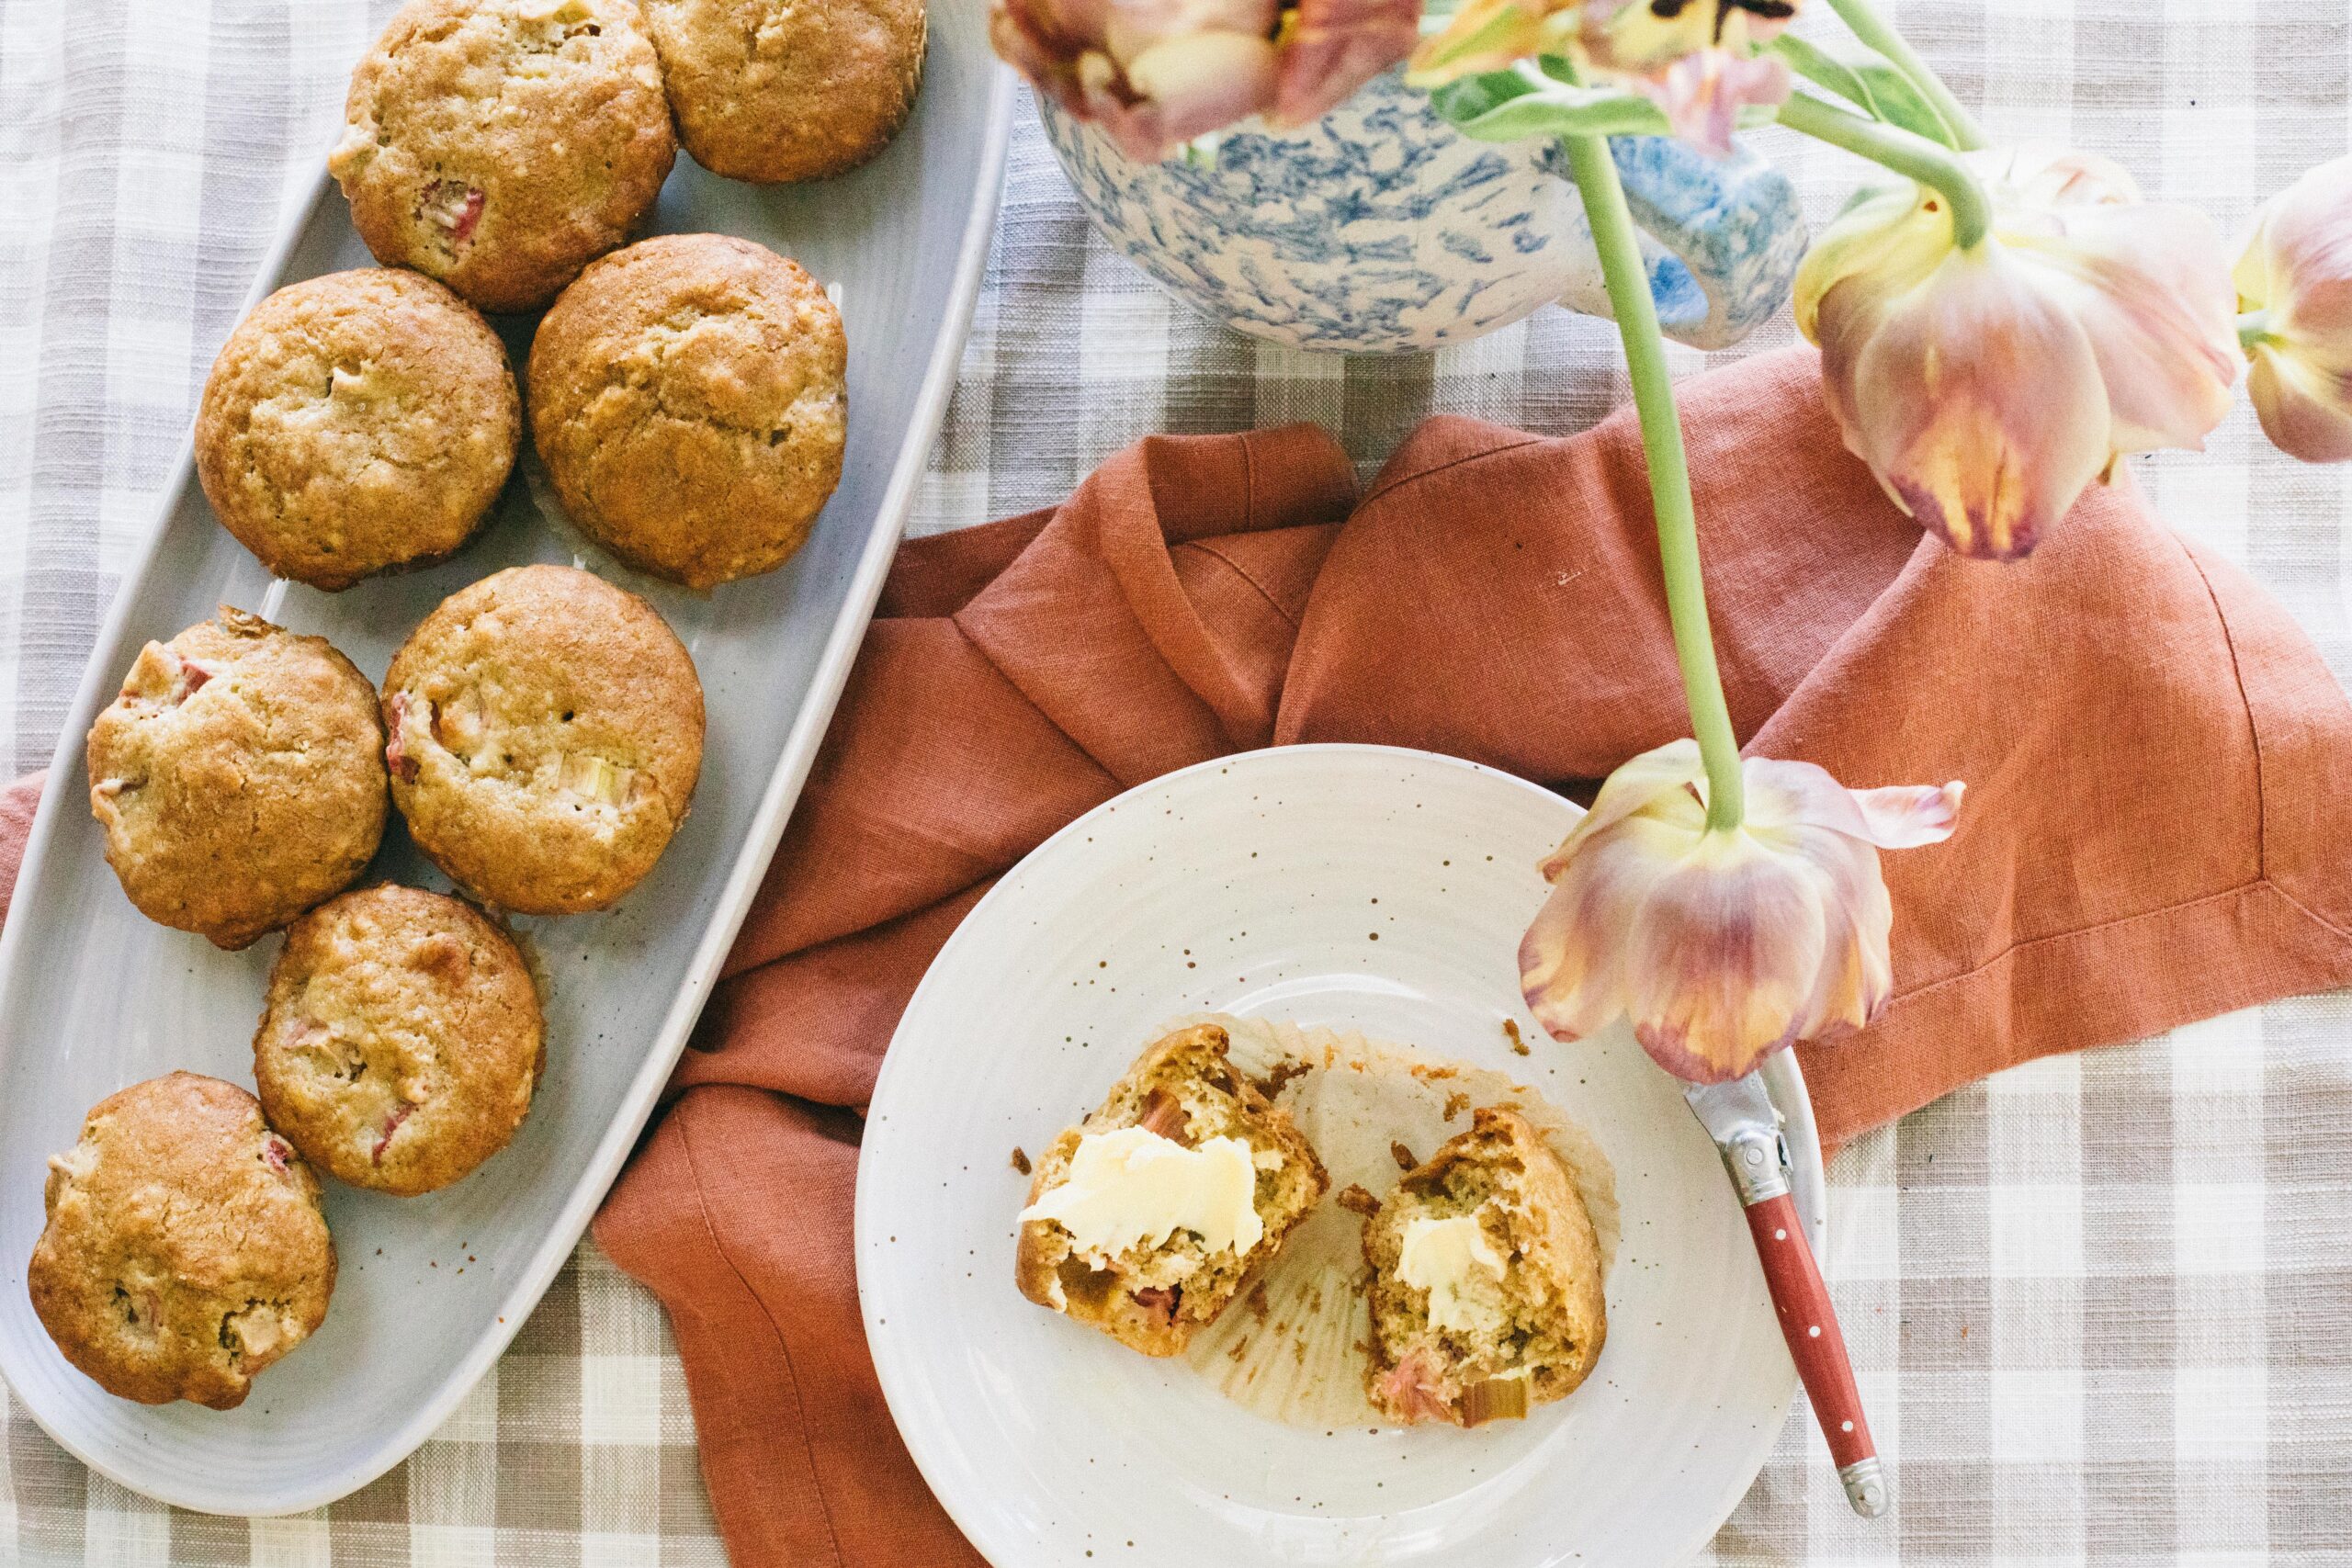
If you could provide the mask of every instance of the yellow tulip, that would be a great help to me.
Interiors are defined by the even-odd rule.
[[[1553,889],[1521,942],[1521,987],[1532,1013],[1555,1038],[1573,1041],[1628,1014],[1639,1041],[1666,1069],[1691,1081],[1716,1082],[1745,1075],[1772,1050],[1868,1022],[1889,998],[1891,904],[1879,869],[1878,850],[1935,843],[1951,833],[1964,788],[1961,784],[1851,791],[1813,763],[1751,759],[1742,762],[1747,819],[1735,830],[1706,827],[1706,776],[1696,742],[1682,739],[1634,758],[1613,773],[1587,814],[1542,868]]]
[[[2352,156],[2315,167],[2264,207],[2234,274],[2242,310],[2261,312],[2248,334],[2249,391],[2266,433],[2283,451],[2308,462],[2337,462],[2352,459]]]
[[[2235,378],[2233,294],[2217,231],[2200,211],[2141,200],[2127,174],[2104,159],[2071,152],[1998,152],[1965,155],[1992,200],[1992,231],[1973,248],[1957,246],[1948,201],[1929,187],[1906,185],[1863,199],[1821,235],[1797,274],[1794,300],[1799,328],[1821,348],[1825,391],[1848,448],[1870,466],[1899,506],[1965,555],[2007,559],[2024,555],[2093,479],[2111,477],[2120,455],[2166,446],[2198,448],[2226,412]]]

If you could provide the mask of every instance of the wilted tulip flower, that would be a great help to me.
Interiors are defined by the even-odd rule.
[[[2249,391],[2267,435],[2282,450],[2307,462],[2337,462],[2352,459],[2352,156],[2315,167],[2265,206],[2234,274],[2241,310],[2252,313],[2243,321],[2241,335],[2250,362]]]
[[[1419,0],[993,0],[989,30],[996,51],[1071,116],[1098,123],[1128,157],[1150,162],[1201,136],[1261,114],[1277,130],[1310,123],[1406,55],[1417,41]]]
[[[1705,773],[1697,743],[1683,739],[1635,757],[1613,773],[1587,814],[1542,868],[1553,889],[1521,945],[1521,985],[1532,1013],[1555,1037],[1573,1041],[1628,1014],[1639,1041],[1666,1069],[1690,1081],[1717,1082],[1747,1074],[1770,1051],[1869,1021],[1891,993],[1891,903],[1880,873],[1877,850],[1936,843],[1953,830],[1962,784],[1849,791],[1813,763],[1748,759],[1742,765],[1747,819],[1736,829],[1706,827]]]
[[[1775,106],[1787,99],[1792,82],[1788,65],[1777,56],[1758,56],[1753,50],[1778,33],[1797,12],[1796,0],[1470,0],[1442,32],[1425,42],[1413,57],[1409,75],[1415,83],[1428,86],[1507,67],[1518,60],[1555,53],[1571,59],[1588,82],[1612,85],[1648,96],[1663,109],[1675,134],[1717,153],[1728,153],[1740,110],[1749,105]]]
[[[2218,232],[2201,211],[2141,200],[2128,175],[2106,160],[2074,152],[1998,152],[1965,155],[1992,201],[1991,231],[1967,250],[1956,244],[1951,203],[1933,188],[1907,184],[1860,201],[1819,237],[1796,276],[1797,325],[1821,350],[1825,390],[1847,446],[1871,468],[1898,505],[1965,555],[2003,559],[2024,556],[2093,479],[2110,478],[2119,455],[2166,446],[2197,448],[2226,412],[2235,376],[2234,297]]]

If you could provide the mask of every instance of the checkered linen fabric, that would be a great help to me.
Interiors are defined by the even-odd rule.
[[[1850,1517],[1803,1408],[1709,1557],[1720,1564],[2352,1563],[2352,1006],[2326,996],[2238,1013],[2138,1044],[2035,1064],[1962,1092],[1845,1150],[1832,1168],[1830,1273],[1872,1422],[1897,1476],[1898,1509],[1877,1524]],[[336,119],[345,73],[391,7],[381,0],[0,0],[0,773],[45,763],[119,575],[155,514],[207,370],[289,204],[306,196]],[[652,1301],[585,1245],[493,1373],[414,1458],[349,1500],[301,1518],[244,1522],[173,1512],[84,1472],[10,1401],[0,1406],[0,1564],[689,1564],[723,1562],[695,1464],[690,1411],[664,1323]],[[1025,111],[977,323],[912,529],[933,533],[1057,501],[1100,459],[1144,434],[1320,421],[1369,471],[1419,418],[1449,410],[1560,434],[1591,423],[1627,395],[1610,327],[1556,311],[1440,356],[1352,360],[1296,355],[1227,333],[1171,303],[1092,235]],[[2303,167],[2343,152],[2352,121],[2352,8],[2247,0],[1913,0],[1897,16],[2001,140],[2057,139],[2116,156],[2156,196],[2197,203],[2231,230]],[[2300,468],[2269,452],[2242,409],[2199,455],[2165,454],[2132,465],[2165,518],[2251,571],[2301,620],[2340,679],[2352,678],[2352,472]],[[1841,154],[1771,131],[1759,138],[1826,220],[1864,170]],[[1788,341],[1785,317],[1748,346]]]

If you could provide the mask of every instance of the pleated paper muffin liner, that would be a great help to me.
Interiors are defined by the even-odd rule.
[[[1330,1190],[1292,1235],[1255,1287],[1195,1339],[1186,1358],[1194,1371],[1232,1401],[1269,1419],[1314,1429],[1393,1426],[1364,1397],[1370,1339],[1361,1218],[1340,1200],[1351,1186],[1384,1201],[1408,1168],[1469,1125],[1476,1109],[1498,1106],[1524,1116],[1568,1167],[1591,1216],[1605,1271],[1612,1263],[1621,1230],[1613,1172],[1599,1145],[1555,1104],[1504,1074],[1328,1027],[1204,1013],[1176,1020],[1170,1029],[1213,1021],[1228,1031],[1235,1067],[1262,1083],[1279,1084],[1274,1102],[1286,1108],[1329,1172]]]

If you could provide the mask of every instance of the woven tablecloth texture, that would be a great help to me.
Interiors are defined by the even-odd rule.
[[[2278,1003],[2127,1046],[2017,1069],[1857,1142],[1832,1166],[1830,1275],[1881,1449],[1896,1466],[1899,1509],[1878,1524],[1849,1516],[1803,1405],[1708,1560],[1726,1564],[2352,1563],[2352,1001],[2342,995]],[[0,0],[0,776],[46,762],[100,622],[184,449],[203,378],[290,205],[306,197],[338,119],[346,73],[392,7],[381,0]],[[8,1398],[0,1407],[0,1564],[722,1564],[695,1461],[691,1416],[666,1327],[653,1301],[584,1245],[492,1374],[410,1461],[338,1506],[288,1520],[219,1519],[165,1509],[83,1471]],[[1318,420],[1368,471],[1427,412],[1463,412],[1552,434],[1585,427],[1627,395],[1611,328],[1556,311],[1440,356],[1351,360],[1295,355],[1225,333],[1167,299],[1091,232],[1024,105],[976,327],[911,528],[933,533],[1055,502],[1103,457],[1139,436]],[[2352,7],[2234,0],[1919,0],[1895,14],[2000,140],[2061,140],[2119,158],[2153,195],[2201,205],[2234,233],[2258,199],[2347,143]],[[2269,452],[2242,406],[2204,452],[2133,460],[2160,513],[2255,575],[2311,632],[2340,681],[2352,677],[2352,471],[2302,468]],[[1816,225],[1837,210],[1861,170],[1849,159],[1774,130],[1758,139],[1799,181]],[[1785,312],[1754,345],[1792,337]]]

